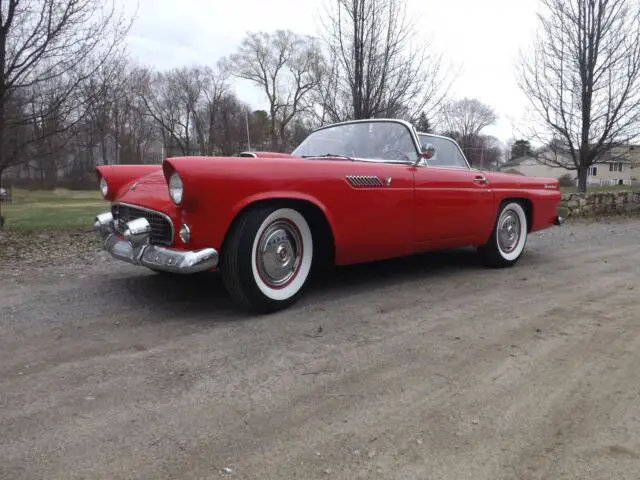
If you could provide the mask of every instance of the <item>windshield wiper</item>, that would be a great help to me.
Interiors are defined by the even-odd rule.
[[[342,158],[353,161],[355,160],[351,157],[345,155],[329,153],[325,153],[327,154],[319,155],[302,155],[301,158],[318,158],[331,157]]]

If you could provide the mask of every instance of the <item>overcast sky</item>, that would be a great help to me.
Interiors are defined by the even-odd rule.
[[[421,28],[420,35],[432,39],[432,45],[444,53],[449,60],[462,68],[452,91],[454,97],[475,97],[493,106],[500,115],[499,124],[486,132],[497,136],[504,141],[516,133],[514,129],[522,126],[522,118],[527,104],[516,84],[515,69],[519,47],[527,45],[536,25],[535,12],[538,6],[537,0],[408,0],[408,10]],[[138,0],[137,19],[129,35],[131,54],[141,62],[161,69],[197,63],[214,65],[217,59],[234,51],[247,30],[272,30],[283,28],[306,34],[316,34],[320,26],[318,15],[325,0],[192,0]],[[265,100],[258,89],[243,82],[236,86],[237,95],[257,108],[266,108]],[[131,0],[125,0],[130,9],[136,4]]]

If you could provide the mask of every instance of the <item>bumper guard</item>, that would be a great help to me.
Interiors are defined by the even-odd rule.
[[[123,236],[116,230],[111,212],[106,212],[96,216],[94,227],[102,242],[103,249],[108,252],[115,258],[135,265],[144,266],[154,270],[186,274],[195,273],[212,269],[217,266],[219,256],[217,251],[212,248],[191,251],[172,249],[149,244],[151,227],[146,218],[137,218],[128,222]]]

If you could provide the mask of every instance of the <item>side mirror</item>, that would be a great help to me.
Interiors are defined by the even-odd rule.
[[[432,144],[425,144],[427,145],[422,145],[422,157],[428,160],[432,158],[435,154],[435,149]]]

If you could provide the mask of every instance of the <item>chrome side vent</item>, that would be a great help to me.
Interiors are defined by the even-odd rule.
[[[347,175],[346,180],[353,186],[358,188],[369,187],[383,187],[384,183],[376,176],[365,176],[351,175]]]

